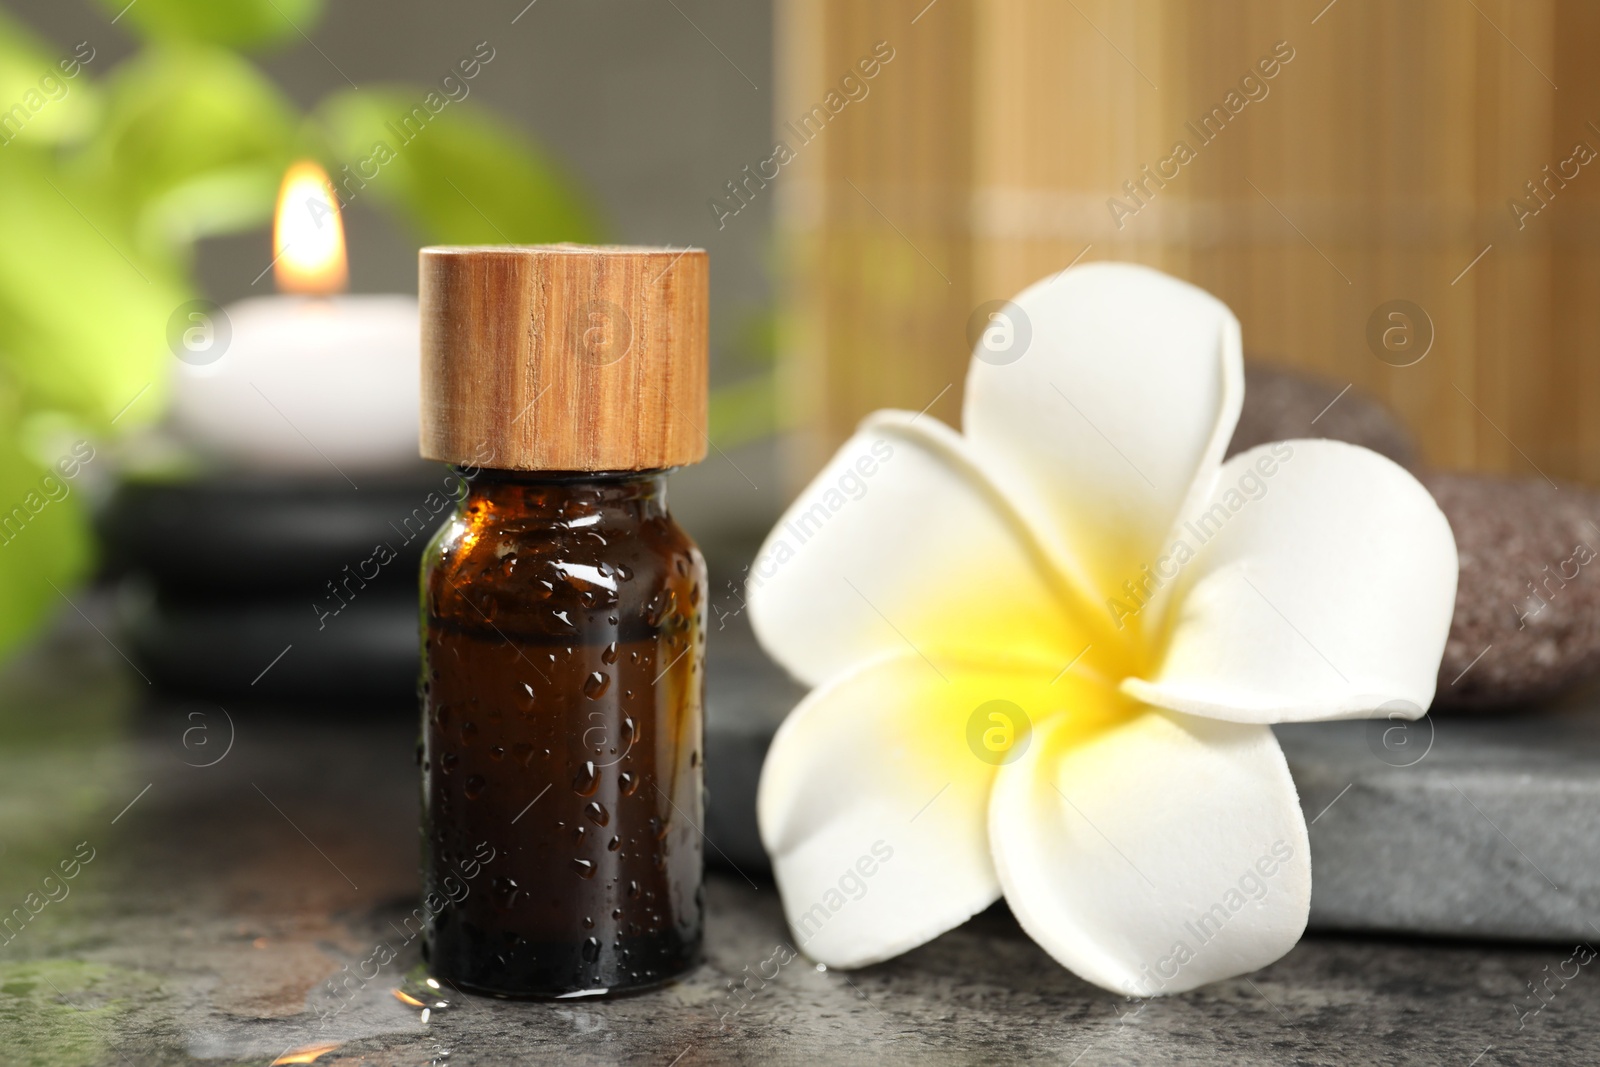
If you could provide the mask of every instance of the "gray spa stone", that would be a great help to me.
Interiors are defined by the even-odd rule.
[[[1435,708],[1471,710],[1515,708],[1558,695],[1600,674],[1600,584],[1593,571],[1600,540],[1600,494],[1581,485],[1548,483],[1541,478],[1514,479],[1454,472],[1429,472],[1421,476],[1451,524],[1461,566],[1455,611],[1440,670]]]
[[[1310,826],[1314,878],[1311,922],[1313,929],[1562,941],[1600,937],[1600,696],[1590,691],[1546,709],[1502,716],[1435,717],[1412,724],[1372,721],[1276,726]]]
[[[1261,444],[1289,439],[1322,438],[1346,441],[1375,451],[1409,468],[1417,461],[1416,442],[1396,414],[1380,401],[1344,383],[1328,381],[1288,368],[1251,359],[1245,364],[1245,394],[1240,417],[1227,450],[1228,457]]]
[[[1289,761],[1310,830],[1314,866],[1311,929],[1563,941],[1600,934],[1600,693],[1587,693],[1544,709],[1522,709],[1503,716],[1431,717],[1413,724],[1383,720],[1288,725],[1275,728]],[[707,858],[756,876],[768,870],[755,825],[754,798],[760,760],[778,723],[805,691],[762,655],[748,631],[731,623],[711,644],[707,715],[708,833],[714,844]]]

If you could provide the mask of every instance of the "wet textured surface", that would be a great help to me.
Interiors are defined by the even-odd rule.
[[[677,1063],[1028,1062],[1095,1064],[1590,1063],[1600,1042],[1600,972],[1569,944],[1507,945],[1311,937],[1273,967],[1193,993],[1140,1004],[1093,989],[1053,964],[1000,909],[893,962],[846,975],[791,958],[775,892],[759,876],[713,871],[707,882],[706,962],[677,983],[622,999],[515,1003],[429,988],[407,922],[417,898],[415,709],[265,709],[146,701],[147,688],[93,631],[81,625],[9,668],[0,685],[0,904],[37,910],[0,944],[0,1061],[9,1064],[267,1064],[284,1052],[331,1044],[322,1064]],[[720,669],[712,626],[711,705],[737,664]]]

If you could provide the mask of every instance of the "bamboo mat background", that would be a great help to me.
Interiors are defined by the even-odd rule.
[[[1600,482],[1600,256],[1596,256],[1600,158],[1530,194],[1582,142],[1600,151],[1600,6],[1583,0],[1107,0],[782,0],[777,20],[779,87],[775,131],[797,154],[775,183],[788,310],[783,337],[786,416],[795,429],[791,471],[798,479],[814,471],[863,414],[880,407],[922,408],[956,426],[973,311],[1075,261],[1128,260],[1154,265],[1213,291],[1240,315],[1247,353],[1379,395],[1402,412],[1432,465]],[[1409,367],[1378,359],[1366,337],[1375,309],[1393,299],[1419,304],[1433,325],[1427,356]],[[881,40],[895,56],[816,136],[802,145],[791,130]],[[1190,130],[1282,41],[1294,54],[1209,144]],[[1108,199],[1136,207],[1123,185],[1169,156],[1182,138],[1196,155],[1118,226]],[[1511,199],[1541,210],[1518,220]]]

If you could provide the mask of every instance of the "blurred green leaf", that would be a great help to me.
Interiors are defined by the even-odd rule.
[[[453,102],[438,90],[389,86],[342,92],[325,99],[315,113],[337,162],[330,169],[344,199],[356,203],[369,196],[400,211],[428,243],[533,243],[598,240],[601,228],[590,202],[571,179],[519,129],[465,101]]]
[[[720,448],[728,449],[770,436],[776,428],[776,376],[769,373],[713,389],[709,395],[707,436]]]
[[[9,385],[24,411],[57,410],[75,415],[90,427],[109,429],[110,421],[148,387],[119,429],[146,421],[158,411],[172,354],[166,343],[167,319],[190,295],[170,264],[139,253],[121,213],[97,187],[58,171],[44,151],[12,144],[0,174],[0,322],[0,386]],[[6,420],[7,434],[15,432],[16,419]]]
[[[0,11],[0,147],[15,139],[23,142],[56,143],[82,136],[95,124],[101,102],[97,90],[85,75],[85,58],[92,62],[96,51],[87,43],[62,51],[53,50],[5,12]]]
[[[6,592],[0,599],[0,651],[11,648],[45,614],[65,607],[52,583],[65,590],[86,574],[91,557],[89,535],[81,505],[80,482],[61,479],[57,472],[41,468],[25,456],[11,432],[0,434],[0,588]]]
[[[130,5],[127,0],[100,0],[101,6],[114,16],[119,15],[151,39],[194,41],[245,48],[259,48],[299,38],[312,31],[321,19],[323,0],[138,0]]]
[[[777,359],[779,317],[775,305],[768,304],[747,312],[739,319],[734,331],[733,343],[723,350],[738,365],[752,369],[768,370],[776,365]]]
[[[425,87],[370,88],[329,97],[309,123],[258,68],[228,49],[296,40],[321,18],[323,0],[101,0],[103,7],[150,37],[149,46],[98,81],[94,46],[52,47],[0,11],[0,340],[0,652],[12,646],[59,603],[91,566],[91,543],[78,488],[54,500],[48,469],[22,445],[22,428],[57,422],[109,435],[159,418],[169,376],[168,321],[193,292],[185,276],[196,239],[266,224],[284,170],[297,156],[325,153],[344,196],[394,210],[430,242],[596,241],[602,233],[594,207],[575,182],[522,131],[484,110]],[[771,382],[737,385],[717,403],[730,439],[767,431]]]
[[[253,65],[226,50],[196,45],[168,45],[150,47],[116,69],[105,85],[110,100],[104,123],[74,162],[87,180],[102,184],[129,214],[144,246],[180,253],[197,237],[252,228],[270,219],[279,181],[295,153],[298,118],[291,103]]]

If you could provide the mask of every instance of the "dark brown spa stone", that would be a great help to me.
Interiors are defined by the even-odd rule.
[[[1380,402],[1352,388],[1340,395],[1345,385],[1328,382],[1293,371],[1252,360],[1246,363],[1244,400],[1240,418],[1228,450],[1229,456],[1261,444],[1289,439],[1326,438],[1357,444],[1378,452],[1408,468],[1415,463],[1417,452],[1413,439],[1395,414]]]
[[[1455,612],[1440,670],[1434,709],[1491,709],[1548,699],[1600,673],[1600,514],[1600,494],[1566,483],[1558,488],[1541,479],[1515,480],[1452,472],[1431,472],[1420,476],[1450,521],[1461,565]]]

